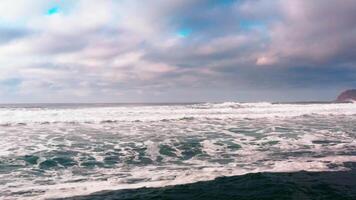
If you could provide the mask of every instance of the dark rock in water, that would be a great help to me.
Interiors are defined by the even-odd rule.
[[[352,90],[347,90],[343,92],[338,96],[336,101],[339,102],[345,102],[356,101],[356,89],[350,89]]]
[[[82,196],[67,198],[64,200],[284,200],[288,199],[295,200],[356,200],[356,163],[350,162],[343,165],[352,170],[346,171],[318,172],[305,172],[305,171],[285,173],[262,173],[248,174],[240,176],[226,177],[221,177],[211,181],[199,182],[190,184],[170,186],[158,188],[145,188],[98,192],[87,196]]]

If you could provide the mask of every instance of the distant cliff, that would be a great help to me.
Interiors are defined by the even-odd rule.
[[[356,89],[350,89],[352,90],[347,90],[343,92],[338,96],[336,101],[339,102],[345,102],[356,101]]]

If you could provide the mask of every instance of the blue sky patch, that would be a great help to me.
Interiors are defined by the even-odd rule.
[[[0,80],[0,85],[11,86],[17,86],[21,84],[22,80],[17,78],[12,78],[8,79],[5,80],[1,81]]]
[[[179,35],[177,36],[184,38],[190,36],[192,33],[192,29],[186,28],[187,29],[183,29],[179,30],[177,34]]]
[[[60,8],[57,6],[51,8],[47,11],[47,15],[52,15],[56,14],[60,12]]]
[[[240,20],[240,25],[241,29],[245,30],[256,29],[265,30],[267,28],[265,23],[260,21],[243,20],[241,22]]]

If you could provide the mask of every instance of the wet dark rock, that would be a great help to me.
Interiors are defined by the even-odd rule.
[[[345,102],[356,101],[356,89],[350,89],[352,90],[347,90],[343,92],[338,96],[336,101],[339,102]]]

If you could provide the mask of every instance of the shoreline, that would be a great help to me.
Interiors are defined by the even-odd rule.
[[[343,164],[351,170],[345,171],[306,172],[308,171],[288,172],[270,172],[252,173],[244,175],[228,177],[220,177],[210,181],[204,181],[188,184],[169,186],[158,188],[149,188],[145,187],[136,189],[129,189],[97,192],[89,195],[64,198],[60,198],[55,200],[97,200],[102,199],[111,200],[115,199],[120,200],[149,199],[170,199],[177,200],[181,199],[198,200],[228,200],[233,199],[244,200],[257,199],[261,200],[274,199],[296,199],[300,200],[304,199],[349,200],[356,198],[356,162],[346,162]]]

